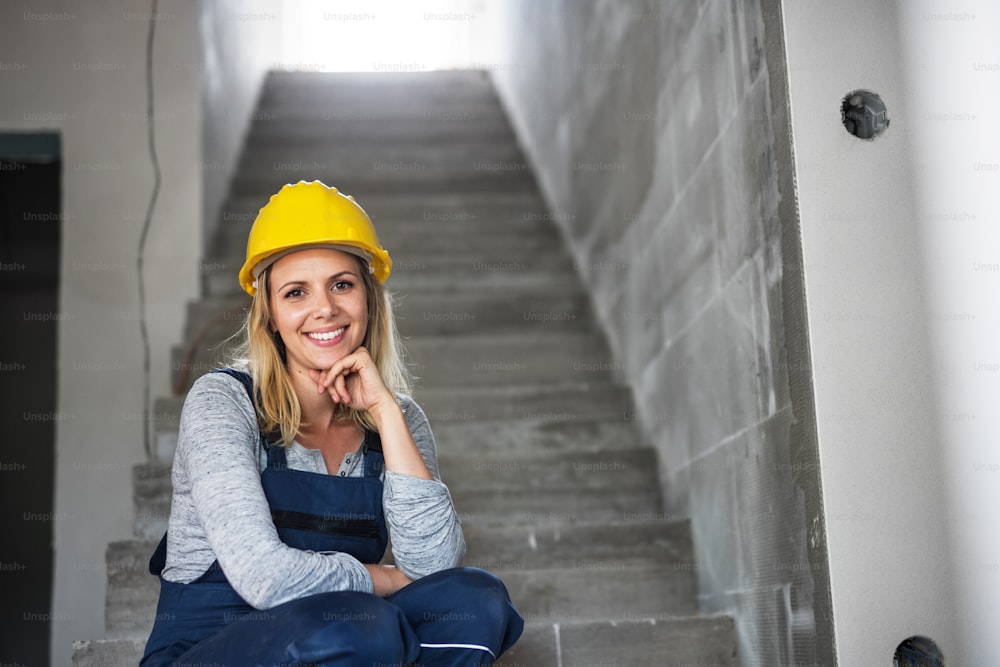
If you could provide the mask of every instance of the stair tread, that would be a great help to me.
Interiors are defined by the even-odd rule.
[[[665,664],[678,665],[728,667],[737,665],[736,650],[736,634],[733,619],[726,616],[660,616],[649,618],[633,618],[615,621],[604,620],[544,622],[528,622],[519,642],[495,663],[499,667],[525,667],[565,665],[627,665],[631,667],[661,667]]]

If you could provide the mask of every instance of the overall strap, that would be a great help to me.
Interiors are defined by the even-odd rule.
[[[384,470],[384,459],[380,436],[376,431],[366,430],[364,440],[364,477],[379,478]]]
[[[244,387],[252,404],[254,399],[253,392],[253,383],[251,375],[248,373],[231,368],[224,368],[212,369],[211,373],[223,373],[237,379]]]
[[[267,457],[267,468],[274,469],[287,469],[288,467],[285,447],[279,445],[267,447],[266,451]]]

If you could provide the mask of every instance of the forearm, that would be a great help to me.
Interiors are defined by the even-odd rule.
[[[457,566],[464,555],[465,545],[461,525],[455,512],[448,490],[441,482],[434,480],[422,480],[389,472],[385,478],[384,506],[392,540],[392,547],[396,565],[410,577],[415,579],[437,571]]]
[[[387,471],[406,475],[430,481],[433,477],[414,441],[402,410],[394,400],[372,413],[378,427]]]
[[[373,584],[373,593],[380,597],[387,597],[412,582],[402,571],[391,565],[365,564],[365,568],[367,569]]]

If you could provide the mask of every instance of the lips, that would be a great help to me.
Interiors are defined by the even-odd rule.
[[[334,344],[343,339],[346,328],[346,325],[339,328],[322,331],[318,331],[308,332],[303,335],[315,343],[322,345],[327,345]]]

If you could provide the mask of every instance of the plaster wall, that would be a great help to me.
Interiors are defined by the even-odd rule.
[[[914,149],[924,141],[913,109],[907,109],[908,82],[905,52],[900,37],[900,12],[907,3],[797,1],[783,3],[794,152],[810,342],[837,655],[842,665],[889,664],[898,643],[911,636],[920,634],[934,640],[952,665],[959,648],[950,572],[944,468],[936,410],[934,367],[930,354],[923,254],[935,249],[921,247],[918,219],[919,164],[914,161]],[[848,135],[840,120],[841,99],[861,87],[878,93],[886,104],[891,124],[884,135],[869,142]],[[956,660],[953,664],[988,664]]]
[[[788,333],[795,350],[807,349],[802,310],[788,310],[787,297],[801,282],[790,170],[791,159],[784,124],[787,102],[773,103],[774,67],[784,82],[780,23],[763,17],[777,3],[710,0],[703,2],[510,2],[497,18],[496,59],[490,69],[586,284],[615,356],[620,377],[634,389],[638,423],[659,452],[667,518],[691,518],[702,612],[726,612],[736,617],[741,664],[830,664],[834,661],[818,464],[809,426],[808,363],[790,362]]]
[[[56,494],[54,514],[55,561],[51,664],[69,664],[72,639],[104,636],[105,545],[131,535],[131,466],[143,459],[142,351],[138,320],[137,253],[140,232],[154,182],[147,144],[145,49],[150,16],[148,3],[99,1],[83,4],[66,1],[5,3],[0,11],[4,61],[13,66],[1,72],[4,94],[0,100],[0,126],[7,130],[56,130],[62,136],[63,244],[58,321],[58,382],[56,422]],[[197,163],[200,150],[199,74],[191,68],[169,66],[198,62],[197,3],[179,1],[161,9],[154,52],[156,105],[154,117],[163,181],[146,248],[147,306],[152,358],[152,391],[166,390],[169,368],[165,350],[179,338],[184,301],[195,293],[201,194],[200,174],[190,166]]]
[[[902,3],[899,19],[907,109],[905,124],[914,140],[913,154],[916,219],[927,280],[928,312],[942,464],[945,478],[949,560],[936,571],[938,577],[951,577],[955,588],[957,633],[954,648],[944,654],[950,665],[998,665],[993,633],[1000,610],[1000,536],[995,528],[1000,522],[1000,459],[995,448],[1000,439],[1000,415],[995,407],[1000,391],[1000,355],[995,344],[1000,338],[1000,244],[997,220],[1000,209],[1000,125],[1000,46],[995,37],[1000,31],[1000,8],[993,2],[973,0],[946,4],[923,0]]]
[[[147,146],[146,43],[151,15],[149,2],[72,2],[56,0],[41,7],[35,2],[6,2],[0,10],[0,87],[0,127],[5,131],[58,131],[62,139],[63,238],[59,310],[55,313],[24,313],[25,319],[44,315],[59,320],[58,409],[50,418],[56,422],[56,511],[41,518],[25,507],[24,519],[54,522],[55,546],[54,596],[51,621],[52,664],[69,664],[72,640],[104,637],[105,549],[109,541],[131,537],[131,466],[145,459],[143,446],[142,351],[138,320],[137,255],[140,233],[153,186],[153,171]],[[271,57],[261,44],[277,48],[278,42],[261,39],[272,23],[245,19],[245,12],[263,11],[257,5],[184,1],[159,4],[153,55],[155,106],[152,116],[162,180],[145,251],[146,305],[150,343],[152,396],[169,394],[169,349],[179,341],[187,301],[197,295],[205,211],[218,208],[254,99],[255,87]]]

